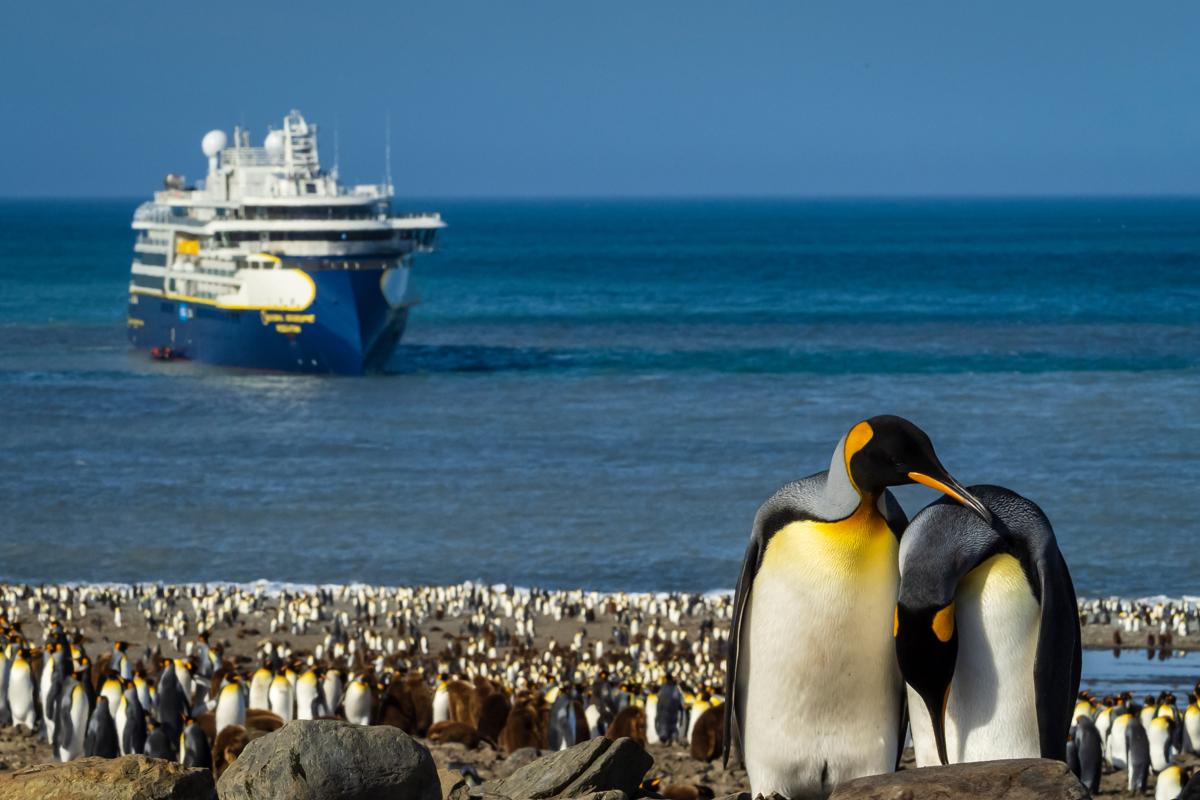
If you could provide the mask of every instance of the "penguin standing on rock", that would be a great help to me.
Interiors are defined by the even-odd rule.
[[[945,493],[987,519],[990,513],[943,468],[927,435],[909,421],[893,416],[878,416],[854,425],[836,446],[829,469],[782,487],[758,511],[736,591],[727,668],[724,756],[727,763],[731,741],[737,736],[753,795],[777,793],[793,798],[828,795],[836,785],[854,777],[894,771],[904,740],[904,693],[891,634],[898,584],[897,549],[907,519],[887,487],[920,483]],[[857,698],[850,708],[844,699]]]
[[[909,706],[917,765],[1041,757],[1063,761],[1080,679],[1081,639],[1074,587],[1048,520],[1034,503],[1008,490],[993,486],[972,486],[969,490],[992,512],[989,522],[953,503],[939,501],[923,509],[906,529],[899,552],[901,579],[894,624],[897,657],[909,691]]]

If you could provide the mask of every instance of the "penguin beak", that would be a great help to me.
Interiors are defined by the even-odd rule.
[[[945,717],[950,686],[947,686],[938,710],[935,712],[934,708],[930,707],[928,701],[926,701],[930,716],[939,760],[942,765],[948,765],[948,760],[945,733]]]
[[[940,476],[935,477],[919,472],[910,472],[906,474],[910,480],[941,492],[975,512],[990,526],[994,521],[991,513],[978,498],[968,492],[960,483],[947,473],[943,471]]]

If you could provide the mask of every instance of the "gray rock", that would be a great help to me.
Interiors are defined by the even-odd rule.
[[[186,768],[175,763],[138,755],[112,759],[93,757],[82,758],[66,763],[49,763],[28,767],[0,777],[0,797],[10,800],[215,800],[216,796],[211,772],[207,769]]]
[[[578,798],[598,793],[616,790],[630,796],[635,795],[644,776],[653,764],[653,758],[632,739],[624,738],[614,741],[599,737],[542,757],[518,769],[506,778],[486,783],[480,788],[489,792],[522,800],[547,800],[551,798]]]
[[[1064,763],[1045,759],[1015,759],[906,770],[895,773],[860,778],[838,786],[828,800],[957,800],[964,797],[973,800],[1087,800],[1088,793]]]
[[[505,778],[511,775],[518,769],[534,761],[542,756],[542,751],[536,748],[530,747],[515,750],[502,761],[496,763],[495,778]]]
[[[297,800],[442,800],[437,768],[428,750],[399,729],[389,726],[364,727],[336,720],[292,721],[277,731],[252,741],[233,764],[223,773],[217,784],[220,800],[264,800],[276,798]]]

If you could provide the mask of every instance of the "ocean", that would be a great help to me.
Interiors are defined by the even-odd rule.
[[[836,440],[857,420],[883,412],[907,416],[929,432],[946,466],[963,482],[1003,484],[1035,500],[1051,518],[1081,595],[1200,594],[1200,529],[1193,493],[1200,484],[1200,200],[617,201],[401,201],[399,210],[439,209],[449,223],[438,252],[417,260],[415,278],[422,300],[387,374],[359,378],[288,376],[156,361],[129,348],[123,332],[135,199],[92,201],[0,201],[0,578],[27,581],[244,581],[442,583],[469,579],[533,586],[705,591],[733,587],[756,507],[782,483],[827,467]],[[898,492],[910,514],[935,497],[926,488]]]

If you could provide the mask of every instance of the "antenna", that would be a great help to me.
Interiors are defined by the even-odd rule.
[[[385,123],[385,184],[387,188],[389,198],[392,194],[393,190],[391,160],[391,140],[390,111],[386,114]]]
[[[336,178],[338,174],[338,169],[340,152],[339,135],[340,122],[339,115],[335,114],[335,120],[334,139],[335,151],[333,169],[333,173]]]

